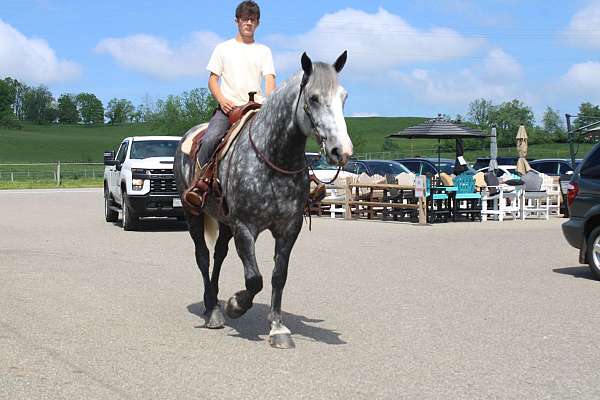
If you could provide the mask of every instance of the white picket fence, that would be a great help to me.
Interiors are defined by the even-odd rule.
[[[104,169],[103,163],[88,163],[66,162],[59,161],[54,163],[38,163],[0,164],[0,182],[48,181],[54,182],[58,185],[64,180],[91,179],[102,178]]]

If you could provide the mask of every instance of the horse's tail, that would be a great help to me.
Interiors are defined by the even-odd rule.
[[[218,221],[209,215],[205,213],[203,214],[204,228],[204,237],[206,245],[210,249],[214,249],[217,239],[219,232],[219,226]]]

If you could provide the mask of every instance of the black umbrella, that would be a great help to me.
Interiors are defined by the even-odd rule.
[[[477,129],[471,128],[458,122],[453,122],[439,116],[418,125],[407,128],[402,131],[389,135],[388,138],[407,138],[411,139],[415,138],[438,139],[438,172],[440,168],[440,139],[447,139],[483,138],[489,136]],[[458,143],[457,145],[457,157],[458,155]]]
[[[463,139],[461,138],[457,138],[456,141],[456,158],[455,162],[454,169],[453,168],[454,175],[458,175],[462,173],[468,169],[468,167],[465,163],[461,163],[461,161],[464,162],[464,158],[462,158],[464,155],[464,146]]]

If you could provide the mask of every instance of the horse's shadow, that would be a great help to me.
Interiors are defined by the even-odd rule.
[[[593,274],[588,266],[582,266],[566,267],[553,269],[553,272],[572,276],[575,278],[580,278],[592,280],[596,281],[598,280],[594,274]]]
[[[237,332],[230,335],[252,341],[264,341],[265,338],[259,335],[268,336],[269,329],[267,317],[271,308],[267,304],[254,303],[253,307],[243,316],[238,319],[234,319],[226,318],[226,326],[231,328]],[[298,315],[284,311],[283,315],[284,323],[290,330],[294,336],[298,335],[307,339],[328,344],[336,345],[347,344],[340,337],[340,333],[333,330],[313,325],[324,321],[320,319],[312,319],[302,315]],[[204,314],[204,302],[189,304],[187,308],[189,312],[202,318],[206,322],[207,318]],[[203,328],[206,326],[202,325],[197,328]],[[226,305],[222,303],[223,310]]]

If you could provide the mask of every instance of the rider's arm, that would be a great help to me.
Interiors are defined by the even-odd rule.
[[[275,89],[276,88],[276,84],[275,75],[270,74],[265,76],[265,96],[269,96]]]
[[[212,96],[216,99],[224,113],[229,113],[234,107],[235,109],[235,104],[231,101],[225,98],[222,93],[220,89],[219,82],[219,76],[211,72],[208,82],[208,86]]]

